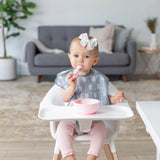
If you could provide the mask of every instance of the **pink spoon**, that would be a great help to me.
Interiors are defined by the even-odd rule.
[[[79,72],[83,67],[80,65],[79,64],[76,68],[75,70],[74,68],[73,75],[74,73],[73,78],[74,79]]]

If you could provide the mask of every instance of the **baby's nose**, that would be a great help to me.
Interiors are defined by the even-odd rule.
[[[79,62],[82,63],[83,63],[83,58],[79,58]]]

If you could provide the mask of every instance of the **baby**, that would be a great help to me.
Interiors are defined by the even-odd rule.
[[[68,106],[74,99],[85,98],[93,98],[101,100],[101,105],[113,104],[121,102],[125,99],[123,92],[119,92],[114,96],[109,95],[108,91],[109,79],[104,75],[96,70],[92,69],[92,66],[97,64],[99,60],[98,47],[97,39],[89,36],[88,37],[87,33],[83,33],[78,37],[74,38],[71,42],[70,47],[70,52],[68,55],[73,69],[62,72],[58,74],[56,78],[55,83],[63,89],[61,94],[63,101],[68,103]],[[58,125],[56,134],[59,146],[61,150],[63,157],[67,160],[75,160],[75,153],[73,147],[72,141],[72,137],[74,133],[83,134],[80,130],[78,121],[74,122],[75,121],[60,121],[59,125]],[[95,160],[99,155],[102,148],[104,144],[104,141],[107,135],[107,130],[105,126],[105,121],[92,121],[91,127],[89,129],[88,133],[91,137],[90,149],[89,147],[88,153],[87,160]],[[82,66],[77,75],[72,72],[78,67],[76,66]]]

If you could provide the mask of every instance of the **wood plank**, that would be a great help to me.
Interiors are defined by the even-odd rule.
[[[53,158],[54,148],[54,142],[52,141],[45,142],[47,141],[43,142],[0,142],[0,160],[46,160],[50,160]],[[151,140],[139,141],[133,140],[135,141],[115,141],[115,143],[119,159],[120,160],[151,160],[156,159],[156,149],[154,144]],[[82,160],[86,159],[88,149],[89,145],[78,145],[78,144],[74,146],[76,152],[77,152],[76,156],[77,160]],[[97,160],[106,160],[106,157],[104,152],[102,149],[102,152],[100,156]]]

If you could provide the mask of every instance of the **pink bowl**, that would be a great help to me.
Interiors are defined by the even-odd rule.
[[[100,105],[100,101],[97,99],[78,99],[73,101],[72,101],[71,105],[73,105],[77,113],[82,114],[88,115],[93,114],[95,114],[97,111]]]

